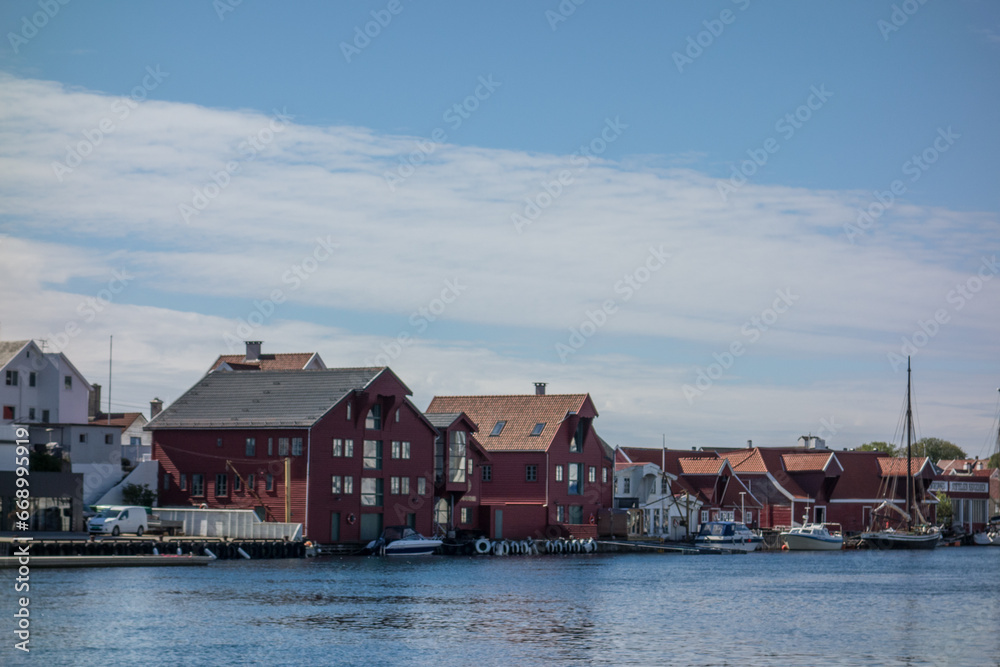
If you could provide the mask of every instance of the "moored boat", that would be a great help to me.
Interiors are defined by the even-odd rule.
[[[794,527],[780,534],[786,550],[813,551],[838,550],[843,548],[844,539],[842,533],[838,531],[831,532],[825,523],[807,523],[801,526]]]
[[[442,540],[424,537],[408,526],[391,526],[384,529],[381,536],[367,545],[366,549],[372,554],[391,556],[404,556],[427,555],[433,554],[442,544]]]
[[[701,524],[699,532],[695,539],[695,546],[697,547],[728,551],[752,552],[761,547],[763,540],[761,536],[754,533],[743,523],[732,521],[712,521]]]

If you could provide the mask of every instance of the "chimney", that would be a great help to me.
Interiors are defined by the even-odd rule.
[[[246,346],[245,361],[255,361],[259,360],[262,341],[244,341]]]
[[[155,398],[150,401],[150,417],[151,419],[157,416],[162,410],[163,405],[163,401],[157,398]]]
[[[747,442],[747,448],[749,449],[753,447],[752,443],[752,439],[748,439]]]
[[[89,394],[88,411],[88,417],[91,419],[95,418],[100,412],[101,394],[101,385],[96,383],[92,383],[92,390]]]
[[[545,395],[546,391],[546,387],[547,383],[543,382],[534,382],[535,390],[535,395]]]
[[[977,460],[976,466],[976,470],[983,470],[984,468],[984,462],[979,460]]]

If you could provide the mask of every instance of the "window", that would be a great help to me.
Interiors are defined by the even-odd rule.
[[[105,444],[109,445],[113,444],[113,435],[111,434],[105,434],[104,438]]]
[[[460,524],[470,524],[472,521],[472,508],[468,507],[462,507],[460,514]]]
[[[390,495],[400,495],[400,478],[394,476],[390,478]]]
[[[400,409],[397,409],[395,412],[395,422],[398,423],[400,422]]]
[[[555,481],[559,482],[563,481],[563,465],[555,465]]]
[[[382,470],[382,440],[365,440],[363,446],[363,469]]]
[[[136,447],[141,446],[141,437],[131,436],[130,439],[130,445]]]
[[[400,457],[401,444],[400,441],[391,441],[391,459],[399,459]]]
[[[546,424],[544,423],[536,423],[529,435],[530,436],[540,436]]]
[[[216,474],[215,491],[215,496],[228,496],[228,476],[225,474]]]
[[[344,457],[349,458],[353,457],[353,453],[354,439],[344,439]]]
[[[255,456],[255,438],[246,438],[245,451],[245,456],[250,457]]]
[[[578,525],[583,523],[583,507],[579,505],[569,506],[569,511],[568,522],[571,524],[578,524]]]
[[[382,414],[381,405],[373,405],[366,418],[365,424],[365,428],[371,430],[381,430],[382,426]]]
[[[445,456],[444,437],[443,435],[438,435],[435,440],[434,451],[434,475],[435,483],[439,483],[443,481]]]
[[[247,476],[247,490],[251,492],[255,491],[255,475],[252,473]]]
[[[349,422],[352,418],[352,407],[351,403],[347,403],[346,406],[346,418]]]
[[[467,458],[467,474],[470,479],[473,472],[473,461],[470,457],[468,460]]]
[[[30,372],[29,375],[29,386],[31,387],[35,387],[36,385],[36,373],[34,372]]]
[[[9,420],[15,419],[15,406],[3,406],[3,418]]]
[[[28,419],[32,421],[34,421],[36,412],[35,408],[31,407],[28,411]]]
[[[268,440],[267,456],[272,456],[273,454],[273,438],[269,437]]]
[[[609,470],[606,466],[602,470],[602,482],[605,484],[609,483],[608,482]]]
[[[467,471],[466,458],[467,454],[466,441],[467,432],[459,430],[451,432],[450,436],[449,457],[449,482],[462,483],[466,481]]]
[[[64,386],[66,390],[72,389],[72,376],[66,375],[68,376],[64,376]]]
[[[289,450],[289,438],[278,438],[278,455],[283,457],[288,456]]]
[[[707,510],[702,510],[701,513],[701,523],[705,523],[709,521],[709,511]]]
[[[234,473],[233,486],[233,492],[242,492],[243,488],[242,487],[242,481],[240,476]]]
[[[223,445],[223,439],[220,437],[218,437],[217,440],[217,448],[221,448]]]
[[[583,493],[583,474],[584,464],[580,463],[570,463],[568,466],[568,493],[574,495],[578,495]]]
[[[348,495],[353,493],[353,476],[344,476],[343,481],[343,493]]]
[[[291,454],[294,456],[301,456],[303,452],[303,438],[297,437],[292,439],[292,447]]]
[[[492,465],[483,465],[482,470],[481,477],[482,481],[492,481]]]
[[[361,478],[361,506],[383,506],[383,480],[379,478]]]
[[[590,466],[588,470],[588,482],[592,483],[596,483],[596,467]]]
[[[6,373],[6,385],[13,386],[18,386],[18,371],[14,370],[7,370]]]
[[[191,496],[204,496],[204,475],[200,473],[196,473],[191,475]]]
[[[580,419],[576,431],[570,444],[570,452],[578,453],[582,451],[583,441],[584,437],[585,423],[584,419]]]
[[[396,459],[410,459],[411,442],[407,441],[393,441],[392,444],[391,458]]]
[[[630,478],[626,477],[623,480],[623,493],[625,494],[629,494],[630,492]]]
[[[746,511],[743,517],[742,518],[744,523],[745,523],[749,524],[753,522],[753,512],[751,511]]]
[[[331,451],[332,457],[343,457],[343,439],[338,438],[334,438],[332,441],[332,446]]]
[[[426,479],[423,477],[417,477],[417,494],[421,496],[426,495]]]
[[[525,466],[525,477],[526,481],[531,482],[537,481],[537,465],[531,464]]]
[[[179,477],[179,486],[182,491],[186,491],[188,487],[187,484],[187,475],[182,473]]]
[[[404,495],[409,495],[410,491],[410,477],[401,477],[400,480],[400,493]]]
[[[490,436],[499,436],[507,422],[505,421],[497,421],[495,425],[490,434]]]
[[[342,493],[343,485],[343,477],[335,475],[336,476],[332,476],[331,490],[333,494],[338,495]]]
[[[266,474],[265,479],[265,490],[270,492],[274,490],[274,479],[272,474]]]
[[[48,423],[50,420],[50,411],[46,409],[47,410],[42,410],[42,422]]]
[[[560,505],[556,507],[556,521],[562,523],[566,523],[566,510],[565,506]]]
[[[87,443],[88,439],[88,434],[84,433],[80,433],[79,436],[79,443]]]

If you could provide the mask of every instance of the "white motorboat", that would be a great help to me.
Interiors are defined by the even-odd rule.
[[[764,538],[752,532],[744,523],[732,521],[713,521],[701,524],[699,532],[695,539],[695,546],[698,547],[726,551],[752,552],[760,548]]]
[[[374,554],[390,556],[404,556],[427,555],[433,554],[442,544],[442,540],[424,537],[408,526],[391,526],[385,528],[381,536],[367,545],[367,550]]]
[[[825,523],[807,523],[801,526],[797,526],[781,533],[780,535],[786,549],[793,550],[813,551],[836,550],[842,549],[844,540],[841,532],[837,531],[831,532]]]
[[[991,517],[986,530],[973,534],[973,544],[980,546],[1000,546],[1000,515]]]

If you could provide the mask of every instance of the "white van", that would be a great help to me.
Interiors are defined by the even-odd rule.
[[[110,506],[88,521],[88,533],[93,534],[108,534],[117,536],[123,533],[134,533],[140,537],[148,528],[148,522],[146,510],[139,506]]]

